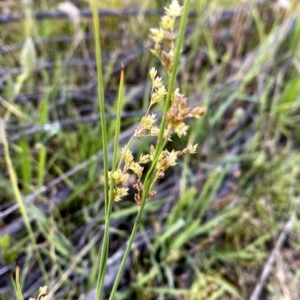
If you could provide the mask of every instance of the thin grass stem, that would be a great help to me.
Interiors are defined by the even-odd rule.
[[[17,176],[13,165],[9,151],[7,136],[6,135],[5,124],[4,120],[0,118],[0,142],[2,138],[2,142],[4,151],[4,157],[7,167],[13,191],[18,205],[23,219],[35,252],[36,257],[45,282],[47,279],[47,273],[40,254],[34,235],[33,230],[31,226],[29,218],[25,204],[19,188]]]
[[[103,151],[103,161],[104,183],[104,190],[105,212],[105,224],[106,232],[102,242],[102,245],[100,255],[100,261],[96,289],[96,299],[101,299],[103,285],[106,268],[107,257],[108,253],[108,245],[109,241],[108,236],[109,219],[106,217],[110,215],[111,206],[109,203],[109,199],[108,164],[107,130],[106,121],[105,111],[104,90],[102,68],[101,48],[99,26],[100,26],[98,12],[98,0],[93,0],[92,3],[93,25],[94,29],[95,47],[96,58],[97,68],[97,80],[98,100],[100,113],[101,131],[101,135]]]
[[[100,260],[100,267],[102,271],[101,276],[99,284],[99,289],[98,294],[95,299],[100,299],[102,293],[104,280],[106,271],[108,254],[109,238],[109,229],[110,225],[111,215],[113,200],[114,182],[111,182],[109,192],[109,202],[105,217],[105,225],[103,238],[102,243],[102,251],[106,251],[106,253],[103,252],[103,260]],[[121,123],[121,117],[123,101],[124,87],[124,72],[122,69],[121,73],[117,105],[116,125],[114,139],[114,146],[112,166],[112,172],[116,171],[117,165],[117,160],[119,149],[119,139]]]

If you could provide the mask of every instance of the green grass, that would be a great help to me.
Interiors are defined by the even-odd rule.
[[[207,107],[205,118],[189,121],[190,131],[184,139],[174,139],[167,144],[168,149],[181,149],[187,142],[198,143],[198,154],[183,158],[157,185],[157,196],[146,203],[139,230],[115,299],[245,299],[249,298],[285,224],[293,214],[299,214],[300,112],[299,50],[300,10],[298,2],[294,0],[288,10],[276,10],[272,1],[261,4],[214,0],[204,5],[202,1],[192,1],[190,11],[198,10],[198,16],[189,18],[176,82],[187,96],[192,107],[202,105]],[[55,299],[78,299],[96,288],[99,262],[99,250],[105,227],[105,206],[104,176],[108,167],[103,165],[103,149],[108,143],[107,164],[117,166],[113,150],[125,145],[148,104],[150,92],[149,69],[154,65],[166,76],[158,61],[149,51],[149,28],[158,26],[159,15],[126,17],[100,17],[101,54],[103,69],[103,89],[97,80],[92,18],[82,18],[80,26],[86,37],[75,45],[73,23],[68,19],[34,21],[34,27],[25,32],[26,22],[1,24],[0,39],[7,48],[0,56],[1,80],[7,75],[5,83],[0,83],[0,115],[3,121],[0,150],[0,270],[7,266],[13,271],[15,256],[20,258],[20,282],[24,298],[36,297],[41,286],[47,285]],[[295,225],[288,235],[262,292],[262,299],[299,299],[299,222],[297,218]],[[125,249],[138,209],[132,198],[128,197],[122,201],[112,204],[111,219],[106,229],[106,237],[109,241],[107,274],[115,278],[112,261],[120,262],[120,253]],[[29,71],[23,82],[20,56],[27,36],[34,40],[37,68]],[[0,299],[15,299],[14,284],[7,270],[0,278]],[[55,9],[58,1],[41,1],[33,6],[32,11]],[[103,95],[105,127],[99,120],[99,104],[97,98],[97,85]],[[149,140],[136,143],[133,153],[138,156],[147,150]],[[160,1],[143,3],[143,9],[161,9]],[[120,125],[115,117],[121,110],[118,93],[125,94]],[[16,12],[23,12],[17,1],[7,1],[6,5]],[[40,193],[30,203],[24,204],[35,192],[50,184],[46,192]],[[122,0],[102,5],[122,10]],[[124,63],[124,83],[120,84],[121,63]],[[88,2],[79,1],[79,8],[89,8]],[[120,127],[119,139],[114,142],[115,130]],[[128,7],[139,7],[138,1],[131,1]],[[106,133],[107,142],[101,139],[102,128]],[[17,202],[20,209],[8,212]],[[18,46],[17,50],[7,51],[11,45]],[[54,40],[60,36],[70,37],[65,40]],[[112,281],[106,293],[112,288]]]

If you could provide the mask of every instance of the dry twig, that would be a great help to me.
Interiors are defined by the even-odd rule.
[[[276,256],[279,252],[283,245],[283,244],[287,238],[288,235],[293,228],[296,221],[296,215],[293,213],[289,220],[286,223],[277,240],[274,248],[270,254],[270,255],[264,266],[264,267],[257,284],[249,299],[250,300],[257,300],[261,299],[260,296],[263,288],[266,282],[269,277],[272,270],[273,265],[275,261]]]

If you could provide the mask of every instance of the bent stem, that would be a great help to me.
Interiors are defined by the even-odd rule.
[[[124,271],[127,260],[131,250],[132,245],[141,222],[142,215],[147,201],[149,192],[152,186],[154,177],[155,170],[158,159],[164,148],[167,141],[164,138],[164,131],[167,121],[166,116],[169,108],[171,104],[172,96],[174,89],[176,77],[178,69],[179,61],[181,50],[183,43],[185,30],[187,22],[189,7],[190,0],[186,0],[184,3],[183,13],[181,19],[179,30],[179,34],[176,45],[176,49],[174,57],[174,67],[170,76],[167,97],[166,102],[164,108],[164,112],[161,123],[160,128],[160,134],[158,138],[156,150],[154,158],[150,168],[146,176],[144,183],[143,194],[141,203],[134,224],[133,228],[127,243],[126,249],[124,254],[113,286],[110,295],[109,300],[113,300],[120,281],[122,275]]]

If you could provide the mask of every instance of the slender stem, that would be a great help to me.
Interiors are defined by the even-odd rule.
[[[102,63],[101,52],[100,36],[99,29],[99,19],[97,11],[97,6],[98,0],[93,0],[93,20],[95,40],[96,57],[97,69],[97,83],[98,99],[101,124],[101,134],[103,150],[103,162],[104,174],[105,184],[104,188],[105,192],[105,203],[107,206],[108,202],[108,163],[107,134],[107,130],[105,110],[105,105],[103,85]]]
[[[167,98],[166,103],[164,108],[164,112],[160,128],[161,129],[156,148],[155,156],[148,172],[147,173],[144,183],[142,200],[134,224],[131,234],[127,242],[126,250],[124,254],[113,286],[110,295],[109,300],[113,300],[117,289],[126,264],[126,262],[130,253],[132,245],[141,222],[142,215],[145,207],[149,192],[153,183],[153,179],[156,166],[159,157],[166,143],[164,136],[164,131],[167,122],[166,117],[167,112],[171,104],[172,96],[174,89],[176,77],[178,69],[180,54],[184,38],[184,34],[186,26],[188,14],[190,0],[185,0],[184,4],[183,13],[180,24],[179,32],[179,36],[176,45],[174,60],[174,67],[172,71],[169,83]]]
[[[115,183],[111,182],[109,192],[109,201],[108,208],[106,212],[104,234],[102,242],[102,246],[100,260],[100,271],[101,273],[98,278],[99,284],[97,287],[96,299],[100,299],[102,293],[107,264],[108,253],[109,239],[109,230],[110,224],[113,199],[114,184]],[[117,158],[119,147],[119,138],[121,122],[121,117],[123,97],[124,87],[124,73],[122,69],[121,74],[118,97],[117,108],[116,123],[114,143],[114,149],[112,165],[112,171],[115,171],[117,166]]]
[[[117,164],[117,158],[119,150],[119,139],[121,124],[121,117],[123,105],[124,89],[124,71],[122,67],[120,78],[120,81],[118,95],[117,108],[116,121],[116,125],[114,139],[114,149],[112,165],[112,170],[116,170]]]
[[[107,136],[105,110],[105,106],[103,84],[102,64],[101,53],[101,49],[99,27],[100,26],[98,14],[97,0],[92,0],[93,24],[94,29],[95,47],[97,67],[97,80],[98,98],[100,114],[101,126],[101,133],[103,152],[103,160],[104,182],[105,215],[105,233],[103,238],[101,251],[100,256],[100,262],[97,281],[96,290],[96,299],[101,299],[102,290],[106,268],[107,257],[108,253],[109,239],[109,224],[110,220],[106,217],[110,215],[111,208],[111,204],[109,204],[109,192],[108,169],[108,157],[107,140]]]
[[[10,156],[8,143],[6,133],[4,120],[0,118],[0,143],[2,139],[4,151],[4,155],[12,187],[17,202],[23,219],[28,233],[31,240],[32,244],[37,260],[45,281],[47,280],[47,273],[41,257],[34,235],[30,222],[26,207],[18,185],[18,181],[16,173]]]
[[[143,199],[139,208],[133,228],[127,243],[126,249],[121,262],[117,275],[115,279],[113,287],[110,294],[109,300],[113,300],[117,289],[126,264],[126,262],[130,253],[133,242],[140,224],[143,212],[146,202],[144,199],[146,197],[143,197]],[[147,175],[150,174],[149,171]]]

